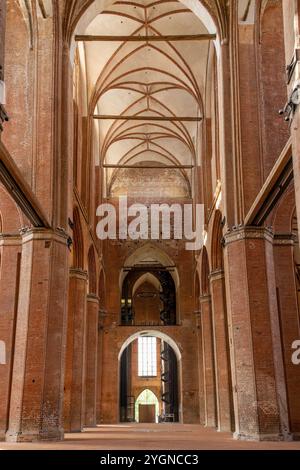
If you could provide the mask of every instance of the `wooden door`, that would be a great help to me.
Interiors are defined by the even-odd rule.
[[[140,404],[139,407],[139,422],[142,423],[155,423],[155,404],[151,405],[146,405]]]

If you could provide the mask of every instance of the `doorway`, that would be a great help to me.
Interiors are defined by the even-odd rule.
[[[155,394],[149,389],[145,389],[138,397],[135,402],[135,418],[136,422],[143,423],[157,423],[159,419],[160,410],[160,406],[159,401]]]
[[[127,341],[120,352],[120,422],[141,422],[146,423],[179,422],[179,403],[180,399],[179,386],[179,378],[180,362],[176,353],[171,345],[165,339],[166,335],[162,334],[158,335],[154,332],[142,332],[133,336],[131,340]]]

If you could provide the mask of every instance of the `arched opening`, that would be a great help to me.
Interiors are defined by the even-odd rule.
[[[234,418],[232,392],[232,383],[230,353],[229,328],[227,311],[223,251],[223,238],[222,215],[218,209],[215,213],[213,222],[211,248],[211,270],[209,276],[212,313],[213,334],[214,346],[214,357],[216,380],[217,425],[219,431],[234,431]]]
[[[201,263],[200,268],[201,272],[200,279],[200,292],[201,296],[209,295],[210,294],[209,283],[209,269],[210,271],[208,256],[206,247],[203,247],[201,257]]]
[[[120,413],[120,422],[177,422],[181,420],[180,415],[180,382],[181,354],[175,342],[165,334],[151,330],[136,333],[126,340],[121,349],[119,355],[119,367],[120,387],[119,391]],[[150,394],[151,402],[143,402],[144,405],[142,419],[140,405],[143,401],[139,400],[140,394],[145,388],[150,389],[152,394]],[[153,400],[153,394],[157,399]],[[144,399],[148,398],[141,396]],[[147,395],[149,399],[149,393]]]
[[[200,289],[200,282],[199,273],[196,269],[194,282],[195,282],[194,290],[195,310],[195,322],[197,330],[197,347],[199,383],[199,407],[200,423],[205,426],[205,386],[204,363],[204,353],[203,349],[202,328],[201,308]]]
[[[158,423],[159,418],[160,414],[160,406],[159,401],[157,397],[151,390],[145,388],[138,397],[135,402],[135,418],[136,422],[141,423],[153,423],[153,416],[154,418],[154,422]]]
[[[133,268],[127,275],[124,280],[122,288],[121,309],[121,325],[148,326],[171,325],[176,325],[176,292],[173,279],[169,272],[161,267],[160,269],[154,266],[149,266],[146,268]]]
[[[19,299],[18,295],[20,287],[21,277],[21,262],[22,250],[21,243],[16,242],[14,246],[10,246],[10,243],[5,243],[5,239],[10,239],[12,234],[17,234],[24,222],[24,218],[19,209],[5,188],[0,183],[0,307],[1,311],[0,328],[0,373],[1,377],[0,382],[0,393],[1,397],[0,408],[0,435],[2,430],[7,430],[9,424],[8,420],[9,416],[10,396],[12,392],[12,376],[15,353],[16,337],[17,311]]]
[[[218,270],[223,270],[224,265],[223,258],[223,254],[222,241],[223,235],[222,222],[222,218],[221,211],[217,210],[214,217],[212,232],[211,261],[211,272]]]
[[[206,426],[216,427],[217,423],[216,381],[214,349],[213,328],[212,313],[210,289],[209,276],[209,264],[208,255],[206,247],[203,247],[199,261],[200,283],[200,301],[201,323],[201,340],[200,342],[202,350],[203,370],[203,374],[202,378],[203,382],[203,388],[204,398],[203,403],[204,407],[203,412],[203,420]]]
[[[6,8],[5,55],[5,79],[7,84],[6,91],[6,100],[8,107],[10,120],[7,124],[6,130],[1,138],[9,152],[13,155],[16,162],[21,169],[26,180],[30,185],[34,170],[34,166],[32,160],[33,143],[32,139],[28,138],[34,131],[35,120],[33,92],[33,82],[35,62],[32,52],[34,37],[30,15],[23,4],[12,0],[8,0]],[[18,136],[24,136],[21,145]],[[24,114],[28,115],[27,119],[23,119]],[[17,97],[15,92],[18,89]],[[27,82],[27,86],[23,85]]]
[[[176,267],[170,257],[162,250],[152,244],[147,244],[138,249],[127,259],[120,275],[121,289],[121,303],[120,307],[121,315],[121,325],[149,326],[174,325],[178,324],[178,295],[179,279]]]
[[[278,315],[280,323],[279,325],[281,341],[281,348],[275,352],[277,372],[278,375],[285,384],[283,391],[283,397],[280,403],[280,413],[281,425],[284,433],[295,433],[298,427],[300,416],[300,410],[297,398],[300,392],[300,377],[298,371],[298,367],[291,359],[291,347],[295,338],[299,338],[300,334],[299,291],[299,268],[300,260],[299,251],[298,222],[295,207],[295,194],[293,184],[289,188],[285,193],[283,199],[276,207],[272,215],[272,224],[274,228],[273,257],[276,286],[276,299]]]
[[[285,8],[285,1],[265,0],[261,5],[260,17],[258,23],[258,48],[259,72],[261,121],[263,168],[263,181],[267,178],[274,164],[284,147],[289,136],[289,131],[288,126],[282,126],[282,118],[278,115],[277,111],[281,109],[287,98],[286,83],[286,63],[284,39],[283,8]],[[268,67],[272,60],[272,72],[270,75]],[[274,53],[274,44],[276,44],[276,53]]]

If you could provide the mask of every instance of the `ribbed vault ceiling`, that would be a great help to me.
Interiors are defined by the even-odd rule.
[[[108,165],[193,165],[195,161],[201,123],[184,121],[149,121],[148,116],[180,117],[184,116],[195,117],[203,116],[207,73],[208,58],[213,46],[209,40],[201,41],[109,42],[84,42],[85,69],[89,109],[90,114],[137,116],[144,117],[144,120],[107,120],[95,121],[98,128],[100,146],[99,151],[102,163]],[[173,0],[138,0],[134,1],[117,1],[96,16],[86,29],[85,35],[130,36],[154,36],[204,34],[208,32],[202,22],[183,3]],[[181,176],[188,186],[191,181],[192,169],[174,170]],[[110,167],[107,171],[107,178],[110,185],[116,178],[119,171]]]

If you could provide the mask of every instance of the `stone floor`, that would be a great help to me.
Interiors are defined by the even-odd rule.
[[[245,442],[233,440],[229,433],[221,433],[195,425],[167,424],[150,425],[134,424],[126,425],[105,425],[94,428],[87,428],[83,433],[73,434],[67,434],[64,442],[52,443],[36,443],[24,444],[0,443],[0,450],[161,450],[232,450],[257,450],[300,450],[300,442]]]

